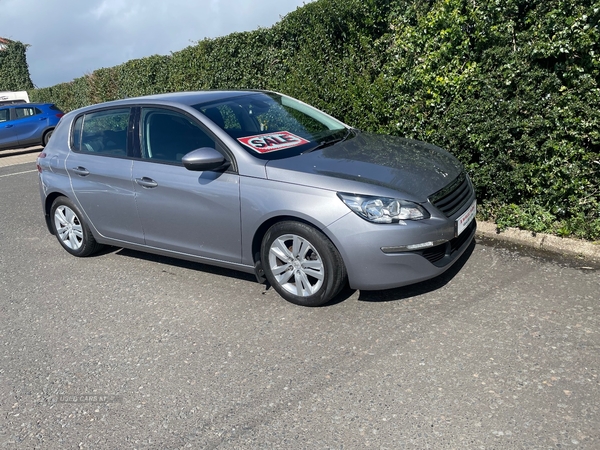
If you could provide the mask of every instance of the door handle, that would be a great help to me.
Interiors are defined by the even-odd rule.
[[[158,183],[152,179],[147,177],[144,177],[140,178],[136,178],[135,180],[137,184],[145,188],[153,188],[158,186]]]
[[[84,167],[78,166],[79,167],[72,168],[72,171],[77,174],[81,176],[85,176],[89,175],[90,172],[86,169]]]
[[[15,125],[6,125],[5,128],[11,128]]]

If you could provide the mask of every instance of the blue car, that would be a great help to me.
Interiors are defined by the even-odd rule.
[[[58,107],[53,104],[47,103],[20,103],[22,104],[4,105],[0,106],[0,150],[7,149],[21,148],[40,145],[46,146],[54,129],[64,114]]]

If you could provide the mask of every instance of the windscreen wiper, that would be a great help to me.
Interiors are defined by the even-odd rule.
[[[310,153],[310,152],[324,148],[346,140],[352,132],[352,128],[349,128],[343,137],[335,138],[327,140],[324,140],[318,143],[316,146],[309,149],[301,153],[302,154]]]

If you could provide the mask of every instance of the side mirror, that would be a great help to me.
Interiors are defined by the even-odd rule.
[[[201,147],[203,148],[196,149],[188,153],[182,158],[182,162],[185,168],[191,171],[202,171],[223,170],[227,168],[230,164],[219,151],[213,148],[207,147]]]

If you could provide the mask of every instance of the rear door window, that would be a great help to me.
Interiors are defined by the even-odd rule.
[[[130,108],[120,108],[89,113],[77,118],[73,126],[71,142],[71,148],[75,151],[86,153],[108,156],[123,157],[127,156],[127,132],[130,115]]]
[[[18,107],[14,108],[16,119],[21,119],[34,116],[34,115],[41,114],[42,112],[39,108],[33,107]]]

